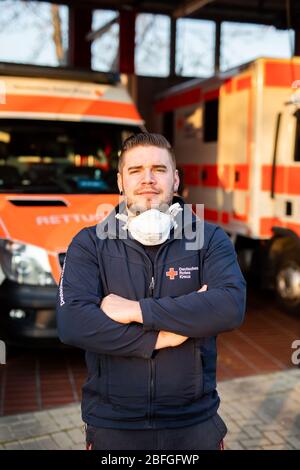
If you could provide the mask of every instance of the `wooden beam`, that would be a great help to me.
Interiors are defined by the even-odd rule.
[[[169,57],[170,62],[169,75],[173,78],[176,74],[176,19],[172,17],[170,19],[171,24],[170,25],[170,59]]]
[[[92,10],[84,7],[71,6],[69,9],[69,65],[72,67],[76,67],[84,69],[91,69],[91,46],[90,42],[86,41],[86,35],[91,30],[92,16]]]
[[[222,22],[218,21],[214,24],[216,24],[215,39],[215,55],[214,68],[215,74],[218,74],[220,70],[220,60],[221,40],[221,23]]]
[[[173,11],[172,15],[174,18],[178,18],[190,15],[194,13],[202,8],[208,4],[213,2],[215,0],[189,0],[184,2],[184,3],[180,5]]]
[[[117,16],[105,24],[100,28],[96,30],[91,30],[86,36],[86,40],[89,41],[94,41],[94,40],[99,38],[109,30],[113,25],[119,21],[119,19],[118,14]]]

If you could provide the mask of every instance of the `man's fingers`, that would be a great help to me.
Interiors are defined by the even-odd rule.
[[[207,285],[203,285],[198,291],[198,292],[202,292],[207,291]]]

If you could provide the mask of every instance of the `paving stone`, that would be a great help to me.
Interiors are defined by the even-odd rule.
[[[286,441],[289,444],[295,449],[300,450],[300,438],[298,437],[291,436],[287,438]]]
[[[294,450],[293,447],[287,444],[286,444],[282,446],[278,445],[271,445],[265,446],[264,445],[263,450]]]
[[[84,442],[80,444],[73,444],[72,449],[73,450],[85,450],[85,442]]]
[[[5,425],[4,426],[0,426],[0,442],[6,442],[12,440],[14,436],[13,435],[10,429],[11,428]]]
[[[21,424],[31,426],[37,423],[37,419],[36,418],[31,416],[32,415],[25,414],[27,415],[20,415],[19,418],[20,425]],[[15,423],[18,425],[19,423]]]
[[[76,413],[78,414],[70,415],[69,418],[72,422],[74,426],[79,426],[79,427],[84,425],[84,424],[81,417],[81,413]]]
[[[262,432],[260,430],[253,426],[245,426],[244,425],[243,430],[250,438],[260,438],[262,434]]]
[[[57,416],[53,419],[55,419],[55,422],[59,429],[63,430],[64,429],[72,429],[74,426],[72,419],[71,419],[67,416],[61,416],[59,417]]]
[[[51,435],[52,438],[56,443],[60,449],[62,449],[66,450],[71,449],[73,444],[74,444],[71,439],[70,436],[67,435],[67,433],[61,432],[57,433],[55,433]]]
[[[272,444],[281,444],[284,442],[284,438],[277,433],[273,431],[266,431],[265,430],[264,435],[271,443]]]
[[[59,417],[64,416],[68,413],[68,411],[66,407],[61,407],[57,408],[49,410],[49,415],[55,418]]]
[[[19,442],[14,442],[6,444],[5,445],[5,450],[23,450],[23,448]]]
[[[254,450],[258,448],[263,448],[263,447],[271,444],[269,440],[265,438],[260,438],[262,439],[250,439],[241,441],[241,444],[247,449]]]
[[[234,422],[230,422],[225,419],[226,426],[227,426],[229,434],[230,433],[234,433],[241,432],[241,428]]]
[[[225,450],[244,450],[244,446],[243,448],[242,446],[239,442],[235,441],[228,443],[226,442],[225,446]]]
[[[22,439],[29,438],[32,436],[31,431],[27,424],[25,423],[19,422],[21,423],[11,425],[10,429],[15,439]]]
[[[274,423],[262,424],[259,427],[260,430],[265,431],[270,431],[281,432],[283,429],[282,425],[276,422],[272,422]]]
[[[38,438],[19,442],[24,450],[56,450],[59,448],[56,442],[50,437],[41,437],[43,438]]]
[[[30,427],[29,430],[31,436],[42,435],[49,434],[54,432],[58,432],[60,431],[60,427],[54,422],[52,422],[48,424],[41,424],[39,423],[34,426],[35,427]]]
[[[15,415],[11,416],[8,416],[0,417],[0,421],[1,425],[7,424],[8,425],[15,424],[20,422],[19,415]]]
[[[69,430],[67,434],[69,435],[72,440],[74,444],[78,444],[84,442],[85,438],[85,436],[81,430],[79,429],[74,429],[70,431]]]
[[[232,433],[229,432],[226,437],[227,442],[228,440],[231,441],[236,440],[240,441],[249,439],[249,437],[246,433],[242,432]]]
[[[41,411],[37,411],[32,413],[32,414],[35,418],[35,419],[39,420],[45,418],[51,418],[50,410],[45,410]]]

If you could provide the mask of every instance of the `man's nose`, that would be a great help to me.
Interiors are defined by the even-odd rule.
[[[145,169],[145,171],[143,173],[142,182],[147,184],[156,182],[155,181],[155,176],[151,169]]]

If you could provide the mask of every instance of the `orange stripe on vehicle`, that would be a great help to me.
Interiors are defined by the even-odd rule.
[[[225,93],[228,94],[232,93],[233,89],[233,79],[227,79],[229,80],[225,80],[224,87]]]
[[[0,105],[0,115],[1,111],[18,112],[65,114],[70,114],[96,116],[103,116],[115,118],[122,118],[141,121],[141,118],[133,104],[129,103],[100,100],[99,101],[76,98],[77,99],[66,97],[15,95],[6,95],[6,103]]]
[[[245,222],[248,220],[248,215],[246,214],[239,214],[234,211],[233,210],[232,215],[233,219],[240,221]]]
[[[300,168],[298,167],[276,166],[275,179],[275,193],[280,194],[284,194],[299,195],[300,191]],[[263,165],[262,168],[262,184],[261,189],[264,191],[271,191],[272,181],[272,165]]]
[[[249,76],[245,76],[247,77],[243,77],[236,80],[236,90],[239,91],[251,88],[251,77]]]
[[[204,218],[211,221],[216,222],[218,221],[218,212],[217,210],[209,209],[204,208]]]
[[[225,189],[232,189],[247,190],[249,186],[249,169],[248,165],[223,165],[218,167],[217,165],[210,165],[186,164],[181,166],[184,173],[184,184],[192,186],[210,187],[212,188],[217,187],[221,187]]]
[[[201,169],[200,176],[201,174],[201,180],[200,184],[203,186],[208,187],[218,187],[220,181],[218,175],[218,167],[215,165],[203,165]]]
[[[235,189],[245,190],[249,188],[249,166],[247,165],[235,165],[234,168],[235,175],[234,188]]]
[[[264,80],[265,86],[276,87],[287,87],[291,88],[293,82],[300,77],[300,63],[294,63],[291,61],[287,63],[271,61],[264,63]]]
[[[266,237],[270,237],[273,235],[272,228],[274,226],[287,228],[293,231],[300,236],[300,224],[289,222],[285,222],[277,218],[261,218],[260,221],[260,236]]]
[[[194,164],[186,164],[184,165],[180,165],[183,171],[184,177],[183,175],[184,181],[184,185],[193,186],[198,186],[199,182],[200,174],[200,165]]]
[[[198,87],[193,89],[165,97],[155,103],[155,112],[165,112],[173,110],[177,108],[186,106],[194,104],[200,102],[202,97],[202,91],[200,87]]]
[[[229,213],[227,212],[222,212],[221,215],[221,220],[223,224],[228,224],[229,222]]]
[[[245,76],[243,77],[237,78],[233,78],[226,80],[225,81],[223,86],[226,94],[229,94],[234,92],[234,91],[238,92],[239,91],[250,89],[252,85],[251,76]]]

